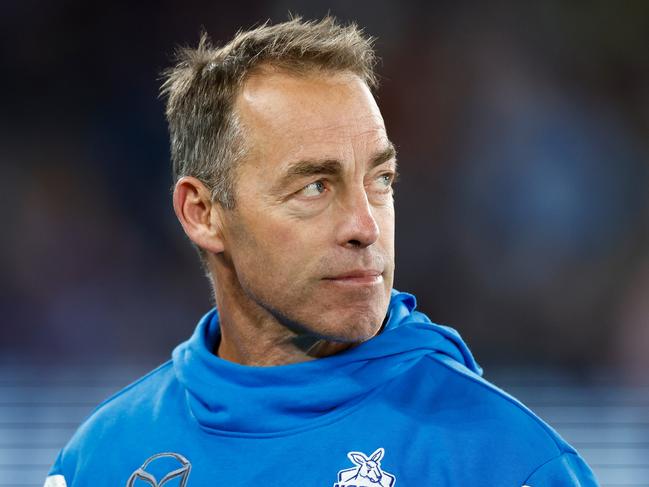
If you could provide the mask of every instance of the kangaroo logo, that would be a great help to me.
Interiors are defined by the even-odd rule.
[[[142,481],[153,487],[161,487],[168,482],[174,479],[178,479],[177,482],[172,482],[173,486],[185,487],[191,468],[191,463],[182,455],[175,453],[159,453],[148,458],[143,465],[132,473],[127,482],[126,487],[133,487],[143,485]],[[158,481],[155,476],[154,472],[163,477]]]
[[[338,472],[338,478],[333,487],[390,487],[394,486],[396,480],[395,476],[382,470],[380,462],[385,453],[383,448],[379,448],[368,458],[364,453],[355,451],[349,452],[347,456],[356,467],[342,470]]]

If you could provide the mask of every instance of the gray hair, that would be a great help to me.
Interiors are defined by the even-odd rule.
[[[234,102],[245,79],[266,64],[299,75],[315,71],[332,72],[348,71],[357,74],[371,88],[377,88],[378,82],[374,70],[376,58],[373,48],[374,39],[366,36],[355,24],[341,25],[330,15],[318,21],[304,21],[297,16],[284,23],[272,25],[267,22],[259,27],[246,31],[239,31],[229,43],[221,47],[213,47],[207,35],[203,33],[197,48],[182,48],[176,52],[176,65],[164,71],[161,94],[167,98],[166,113],[169,129],[174,182],[184,176],[195,176],[210,190],[213,201],[217,201],[225,208],[232,209],[235,205],[235,166],[246,154],[241,127],[233,110]]]

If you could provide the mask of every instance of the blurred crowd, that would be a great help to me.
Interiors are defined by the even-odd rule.
[[[313,18],[329,12],[344,21],[355,21],[376,37],[382,88],[376,93],[390,136],[398,148],[401,178],[396,190],[397,222],[397,288],[417,294],[420,307],[435,321],[457,327],[483,364],[564,367],[586,373],[602,369],[618,371],[627,381],[647,381],[649,332],[649,2],[379,2],[375,1],[141,2],[95,4],[78,1],[7,0],[0,5],[0,87],[4,94],[0,118],[0,202],[5,210],[0,231],[0,360],[116,361],[165,360],[174,344],[190,334],[197,320],[212,304],[209,285],[172,212],[170,196],[171,180],[163,101],[158,98],[159,76],[177,45],[196,44],[202,26],[217,44],[228,40],[238,30],[270,19],[284,21],[289,11]]]

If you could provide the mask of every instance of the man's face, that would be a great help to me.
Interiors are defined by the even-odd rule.
[[[289,328],[337,341],[350,342],[366,340],[378,332],[386,313],[393,281],[394,263],[394,213],[392,187],[396,166],[393,147],[387,137],[382,116],[369,90],[359,77],[350,73],[320,74],[298,77],[282,72],[269,71],[249,77],[236,101],[235,109],[244,129],[249,154],[237,169],[236,209],[224,212],[223,230],[226,260],[232,267],[242,291],[240,299],[252,301]]]

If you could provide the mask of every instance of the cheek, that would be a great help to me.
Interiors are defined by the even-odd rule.
[[[297,225],[286,224],[284,225],[275,225],[264,228],[263,237],[259,242],[263,253],[277,266],[285,268],[288,267],[293,267],[293,263],[298,263],[308,251],[309,245],[309,237],[300,231]]]
[[[243,272],[253,279],[261,278],[265,280],[280,280],[287,275],[294,278],[309,267],[309,256],[313,249],[313,243],[316,239],[316,229],[306,229],[298,223],[274,220],[270,218],[261,218],[254,221],[239,225],[233,243],[233,257],[238,271]]]
[[[395,227],[394,210],[392,206],[382,208],[377,212],[375,217],[380,230],[380,238],[385,248],[393,249],[394,245],[394,237]]]

